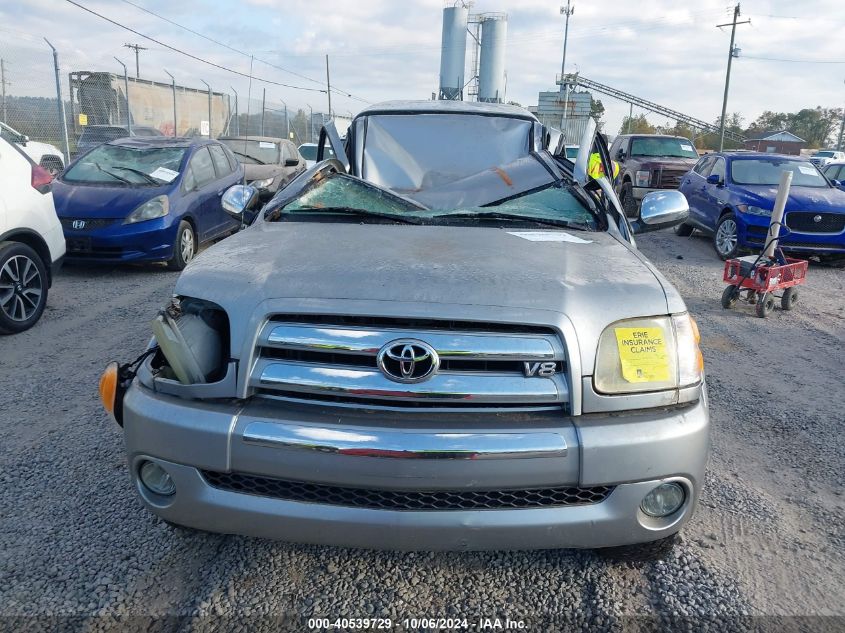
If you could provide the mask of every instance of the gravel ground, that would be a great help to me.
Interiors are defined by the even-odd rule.
[[[168,298],[177,275],[156,268],[65,269],[55,283],[42,323],[29,332],[0,341],[0,410],[0,629],[32,629],[65,624],[79,630],[135,627],[140,630],[279,629],[306,630],[305,616],[390,617],[448,616],[525,619],[525,631],[542,629],[538,616],[566,619],[577,628],[614,630],[646,628],[656,622],[666,629],[705,629],[842,630],[845,626],[845,503],[843,498],[845,395],[842,364],[845,359],[845,271],[813,265],[795,311],[758,319],[747,306],[728,311],[720,309],[721,265],[705,237],[681,238],[664,231],[640,237],[640,247],[684,295],[701,328],[712,399],[713,447],[702,503],[674,555],[664,562],[630,565],[607,563],[589,552],[565,551],[482,553],[390,553],[307,546],[174,530],[145,511],[127,481],[120,429],[101,411],[95,385],[105,361],[134,357],[149,336],[149,319]],[[180,616],[154,622],[126,616]],[[744,616],[840,616],[799,619]],[[78,621],[60,616],[101,616]]]

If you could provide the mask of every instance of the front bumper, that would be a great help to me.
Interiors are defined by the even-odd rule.
[[[786,252],[813,254],[845,254],[845,231],[838,233],[813,233],[794,231],[779,240],[779,246]],[[738,241],[740,247],[757,250],[762,249],[766,241],[771,217],[763,216],[758,216],[742,213],[737,213]]]
[[[579,548],[607,547],[656,540],[677,532],[692,515],[699,496],[709,444],[709,418],[705,398],[688,406],[618,414],[586,415],[568,418],[557,414],[437,414],[438,428],[421,413],[350,412],[269,402],[214,403],[184,400],[154,392],[135,383],[124,398],[125,435],[130,475],[146,507],[168,521],[210,531],[310,543],[395,550],[453,550]],[[214,487],[203,476],[202,471],[241,473],[327,485],[391,491],[496,490],[534,489],[546,486],[616,486],[604,501],[585,505],[502,509],[394,510],[285,499]],[[461,436],[462,448],[502,434],[516,438],[511,449],[488,459],[416,458],[369,449],[387,437],[411,447],[425,439]],[[644,495],[659,483],[669,480],[680,481],[688,494],[682,509],[661,520],[648,517],[638,509]],[[137,478],[143,460],[155,461],[169,472],[177,488],[174,495],[164,498],[149,491]],[[543,454],[518,455],[521,445],[535,448],[553,434],[560,440]],[[339,438],[360,438],[367,450],[339,452]],[[259,427],[271,441],[257,442],[254,430]],[[441,428],[448,417],[448,433]]]
[[[73,262],[89,261],[118,263],[123,262],[144,262],[167,261],[173,256],[173,247],[176,236],[178,221],[166,215],[166,217],[127,225],[116,219],[112,225],[102,229],[90,231],[65,230],[65,238],[67,246],[66,260]]]

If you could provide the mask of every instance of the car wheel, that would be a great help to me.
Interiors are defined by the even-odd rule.
[[[0,333],[8,334],[22,332],[33,326],[40,318],[46,305],[48,290],[48,280],[46,267],[40,256],[29,246],[16,242],[0,242]]]
[[[775,302],[774,297],[771,293],[763,293],[758,299],[755,310],[758,317],[765,318],[773,311]]]
[[[630,218],[637,218],[639,214],[639,209],[633,193],[633,187],[631,182],[624,182],[620,192],[621,203],[626,216]]]
[[[736,286],[730,285],[724,289],[721,299],[721,304],[724,309],[730,309],[734,307],[739,299],[740,293],[739,289]]]
[[[692,235],[694,231],[694,227],[686,223],[682,223],[675,226],[674,229],[675,234],[681,237],[688,237]]]
[[[794,287],[790,287],[785,290],[783,295],[781,298],[781,306],[784,311],[792,310],[797,301],[798,297],[798,290]]]
[[[720,218],[713,236],[714,247],[718,255],[724,260],[730,259],[736,256],[738,249],[738,229],[735,217],[731,214],[726,214]]]
[[[614,547],[603,548],[595,550],[598,555],[609,560],[620,562],[637,562],[661,560],[670,555],[679,539],[677,533],[662,539],[650,542],[638,544]]]
[[[174,246],[174,250],[173,257],[169,260],[168,265],[169,269],[179,271],[183,270],[196,254],[196,235],[190,223],[183,219],[179,225]]]

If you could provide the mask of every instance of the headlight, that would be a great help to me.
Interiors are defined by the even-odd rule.
[[[599,341],[594,377],[595,388],[600,393],[617,394],[665,390],[694,385],[700,382],[703,376],[703,359],[699,347],[699,335],[696,323],[687,313],[670,317],[658,317],[631,319],[615,323],[605,329]]]
[[[273,177],[265,179],[252,181],[250,184],[252,186],[259,189],[264,189],[272,185],[274,179]]]
[[[223,335],[228,329],[228,319],[222,309],[215,305],[201,300],[184,298],[180,300],[174,299],[152,322],[153,333],[170,370],[177,380],[184,384],[192,384],[212,382],[223,366],[225,349]]]
[[[651,172],[647,170],[637,171],[635,174],[635,183],[637,187],[648,187],[650,183],[651,176]]]
[[[758,216],[771,216],[772,210],[759,207],[751,205],[746,205],[742,204],[736,206],[740,212]]]
[[[167,215],[169,211],[169,198],[165,195],[160,195],[144,203],[134,210],[125,220],[123,224],[130,224],[157,218]]]

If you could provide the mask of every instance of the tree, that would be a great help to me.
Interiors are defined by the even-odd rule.
[[[811,148],[827,146],[833,143],[842,117],[842,108],[824,108],[818,106],[814,108],[806,108],[793,113],[765,111],[747,128],[746,135],[752,138],[758,137],[767,132],[786,130],[804,139]]]
[[[601,131],[605,122],[601,121],[605,111],[605,108],[600,100],[595,99],[591,99],[591,104],[590,115],[596,122],[598,131]]]
[[[639,114],[632,117],[625,116],[623,119],[619,134],[633,133],[644,134],[651,134],[656,133],[657,129],[652,125],[648,121],[644,114]]]

